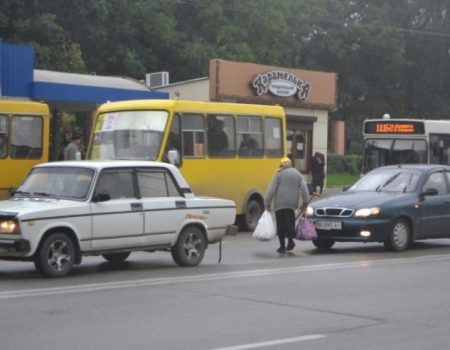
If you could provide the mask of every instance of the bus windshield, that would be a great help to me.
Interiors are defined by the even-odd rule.
[[[371,139],[369,138],[365,140],[364,147],[364,167],[363,171],[367,172],[377,167],[387,165],[398,164],[427,163],[427,145],[425,140],[405,139]]]
[[[165,130],[169,115],[167,111],[151,110],[143,111],[127,111],[111,112],[100,114],[96,120],[94,127],[92,145],[88,159],[106,159],[110,160],[125,159],[156,160],[160,149],[164,130]]]

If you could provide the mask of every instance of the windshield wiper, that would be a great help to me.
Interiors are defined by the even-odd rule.
[[[25,195],[30,195],[30,192],[24,191],[16,190],[12,192],[12,194],[13,196],[17,194],[20,195],[27,196]]]
[[[41,196],[46,197],[56,197],[56,195],[47,193],[45,192],[33,192],[33,195]]]
[[[378,192],[379,192],[385,187],[394,181],[401,173],[400,171],[389,178],[383,183],[378,186],[377,187],[375,191]]]

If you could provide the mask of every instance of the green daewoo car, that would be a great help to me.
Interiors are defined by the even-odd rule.
[[[377,168],[368,173],[360,179],[356,183],[341,194],[314,201],[307,209],[307,213],[314,221],[318,236],[313,242],[316,247],[325,250],[329,249],[337,242],[383,242],[387,250],[402,251],[408,249],[415,240],[450,237],[450,165],[405,164]]]

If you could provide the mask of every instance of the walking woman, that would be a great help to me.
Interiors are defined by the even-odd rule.
[[[273,177],[265,198],[265,206],[268,211],[271,211],[272,201],[275,212],[277,228],[277,234],[279,239],[280,245],[277,252],[282,253],[291,250],[295,247],[295,243],[293,239],[295,236],[295,210],[300,208],[304,209],[309,200],[309,195],[306,183],[302,175],[297,169],[292,167],[290,158],[282,158],[279,169]],[[288,238],[288,245],[285,244]]]

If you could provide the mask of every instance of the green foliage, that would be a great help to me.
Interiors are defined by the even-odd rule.
[[[355,183],[360,177],[361,176],[356,174],[340,173],[329,173],[327,176],[326,181],[327,187],[342,187],[351,185]]]
[[[359,176],[361,172],[362,166],[362,156],[358,155],[343,155],[345,156],[329,153],[327,157],[327,174],[336,173],[345,173]]]
[[[347,153],[362,154],[362,123],[365,118],[378,117],[388,112],[394,117],[418,117],[425,118],[450,116],[450,67],[449,62],[450,32],[450,2],[422,0],[360,0],[209,0],[58,0],[1,0],[0,5],[0,36],[5,42],[30,43],[36,47],[37,68],[75,72],[94,72],[100,75],[121,75],[142,79],[145,73],[163,70],[170,72],[171,81],[180,81],[207,75],[209,59],[219,58],[270,65],[334,72],[338,74],[338,108],[330,114],[332,119],[346,121]]]

